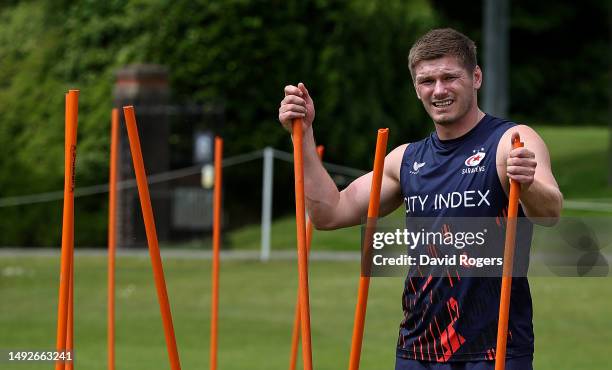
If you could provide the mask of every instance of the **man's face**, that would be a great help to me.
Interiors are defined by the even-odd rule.
[[[427,112],[435,123],[443,125],[451,124],[462,118],[475,104],[475,90],[479,89],[482,81],[482,74],[478,66],[471,72],[467,71],[457,58],[452,56],[447,56],[442,58],[421,61],[415,67],[414,72],[415,76],[414,83],[418,98],[421,100]]]

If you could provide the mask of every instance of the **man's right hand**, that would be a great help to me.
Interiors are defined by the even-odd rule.
[[[314,104],[304,84],[300,83],[296,86],[289,85],[284,88],[285,96],[279,107],[279,120],[287,131],[292,132],[292,120],[302,118],[304,134],[304,182],[306,206],[311,221],[317,229],[334,229],[360,224],[362,218],[367,215],[372,179],[372,172],[364,175],[355,180],[340,193],[334,182],[325,169],[317,155],[315,142],[311,127],[315,116]],[[402,204],[401,188],[399,178],[400,166],[407,144],[395,149],[386,156],[382,183],[380,203],[380,216],[386,215]]]
[[[313,121],[315,116],[315,110],[313,101],[303,83],[299,83],[298,86],[291,85],[287,85],[284,90],[285,96],[280,104],[278,117],[280,122],[287,131],[292,132],[292,121],[298,118],[302,118],[304,131],[311,127]]]

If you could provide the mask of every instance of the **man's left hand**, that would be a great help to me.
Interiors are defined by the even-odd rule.
[[[507,177],[523,185],[523,188],[527,188],[533,183],[537,162],[535,158],[535,153],[524,147],[511,149],[508,156],[506,165]],[[518,133],[513,133],[511,142],[513,142]]]

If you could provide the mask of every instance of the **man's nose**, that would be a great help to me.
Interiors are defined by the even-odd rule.
[[[445,97],[446,93],[447,95],[447,90],[445,85],[443,81],[439,80],[438,79],[435,83],[433,94],[435,98]]]

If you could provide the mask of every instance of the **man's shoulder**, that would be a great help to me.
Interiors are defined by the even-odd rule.
[[[536,131],[527,124],[507,118],[498,117],[487,113],[489,120],[493,126],[499,129],[501,134],[498,140],[503,141],[510,138],[513,132],[517,132],[521,135],[525,135],[529,136],[538,135]]]
[[[506,121],[511,123],[503,133],[500,138],[500,141],[502,141],[510,138],[514,132],[520,133],[519,135],[527,137],[535,137],[533,136],[539,137],[539,136],[535,129],[526,124],[522,123],[517,123],[510,121]]]
[[[398,146],[394,149],[391,152],[391,153],[396,152],[404,153],[404,152],[411,143],[405,143]]]
[[[385,162],[385,172],[391,176],[395,179],[399,181],[400,176],[400,172],[401,166],[406,148],[410,145],[408,143],[400,145],[387,154]]]
[[[391,151],[387,156],[387,161],[389,161],[391,165],[392,164],[397,164],[397,165],[401,164],[404,154],[410,143],[406,143],[398,146]]]
[[[541,146],[547,150],[547,147],[544,141],[538,133],[531,127],[526,124],[519,124],[517,123],[504,131],[499,140],[497,152],[497,158],[498,162],[504,162],[508,154],[512,149],[512,136],[514,133],[518,133],[522,142],[524,142],[526,147],[529,147],[534,145]]]

